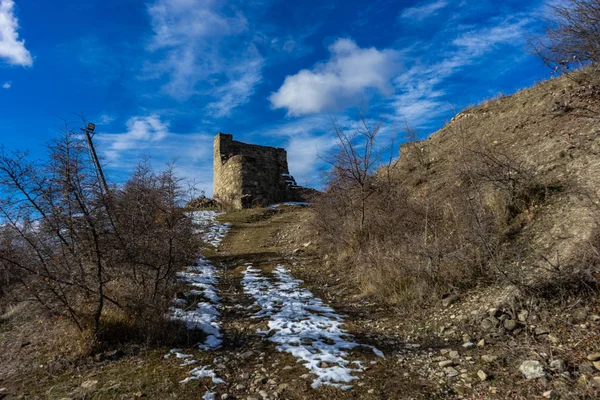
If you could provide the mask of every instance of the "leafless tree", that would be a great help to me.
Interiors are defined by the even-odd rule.
[[[332,167],[329,177],[330,190],[344,192],[348,199],[353,203],[350,208],[353,212],[358,211],[358,216],[360,232],[364,231],[368,199],[376,192],[377,187],[374,183],[373,171],[381,164],[382,152],[377,149],[376,140],[382,126],[381,121],[371,126],[362,113],[356,127],[350,132],[346,131],[334,120],[332,124],[338,140],[336,148],[330,159],[326,160]],[[352,193],[356,188],[358,193],[356,201],[353,201]]]
[[[97,338],[101,325],[101,319],[108,303],[131,319],[143,322],[162,317],[168,305],[178,269],[193,262],[199,248],[190,219],[183,214],[181,185],[171,166],[161,173],[155,173],[146,162],[142,162],[131,179],[121,188],[111,186],[108,193],[98,173],[86,140],[80,133],[73,133],[66,124],[62,135],[49,146],[49,156],[46,162],[30,162],[27,153],[0,151],[0,276],[5,281],[22,285],[24,297],[34,299],[53,312],[67,316],[82,330],[91,327]]]
[[[545,29],[545,34],[529,41],[535,53],[539,55],[542,60],[555,71],[563,73],[589,65],[597,65],[600,60],[600,0],[565,0],[549,6],[551,11]]]

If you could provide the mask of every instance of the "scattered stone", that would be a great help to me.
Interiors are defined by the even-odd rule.
[[[542,365],[538,361],[532,360],[528,360],[523,362],[519,368],[520,371],[524,374],[527,379],[535,379],[544,377],[545,375]]]
[[[514,331],[517,327],[518,325],[516,321],[511,319],[508,319],[504,321],[503,325],[506,330],[510,331]]]
[[[597,353],[588,354],[586,358],[590,361],[596,361],[600,360],[600,352],[595,352]]]
[[[553,390],[550,390],[543,393],[543,397],[549,399],[557,399],[560,397],[558,393],[559,392],[557,392]]]
[[[566,364],[564,360],[560,359],[555,359],[557,360],[552,360],[550,363],[550,368],[555,371],[560,373],[565,371],[566,369]]]
[[[486,344],[485,339],[481,339],[477,344],[477,347],[481,348],[485,347]]]
[[[448,367],[443,371],[445,372],[447,377],[454,377],[459,375],[459,371],[452,367]]]
[[[230,395],[226,393],[224,394],[222,394],[221,397],[222,400],[228,400],[230,399]]]
[[[600,376],[596,376],[592,378],[591,379],[591,385],[597,388],[600,388]]]
[[[587,382],[587,377],[585,375],[581,375],[579,379],[577,381],[577,385],[580,386],[587,386],[588,380]]]
[[[491,317],[495,317],[499,315],[500,312],[498,308],[490,308],[488,311],[488,315]]]
[[[457,295],[451,295],[442,300],[442,305],[445,307],[447,307],[455,303],[459,300],[459,296]]]
[[[598,370],[600,370],[600,361],[594,361],[593,363],[594,367]]]
[[[583,374],[591,374],[595,373],[595,369],[593,365],[587,364],[581,364],[583,365],[579,365],[578,368],[579,372]]]
[[[269,395],[266,391],[262,390],[260,392],[259,390],[259,394],[263,399],[267,399],[269,396]]]
[[[476,345],[472,342],[467,342],[463,344],[462,347],[466,349],[472,349],[476,347]]]
[[[240,357],[243,359],[247,359],[253,356],[254,354],[254,352],[250,350],[241,354]]]
[[[472,340],[471,336],[467,334],[463,335],[462,338],[464,343],[469,342],[473,341]]]
[[[98,384],[98,380],[89,380],[85,381],[81,384],[81,388],[88,390],[93,388]]]
[[[369,389],[368,392],[370,394],[372,394],[376,391],[373,389]]]
[[[490,363],[494,362],[498,360],[498,357],[494,355],[482,355],[481,358],[484,362]]]
[[[526,322],[528,318],[529,314],[530,313],[526,310],[521,310],[518,314],[518,320],[522,322]]]
[[[458,351],[453,351],[455,350],[448,352],[448,356],[452,359],[456,359],[459,358],[459,354]]]
[[[486,381],[488,379],[488,375],[482,370],[479,370],[477,373],[477,375],[481,381]]]
[[[242,384],[238,384],[235,388],[236,390],[241,391],[245,390],[246,388],[246,386]]]
[[[292,255],[298,255],[303,252],[303,250],[299,248],[297,248],[292,251]]]
[[[553,334],[550,334],[546,336],[547,340],[549,340],[552,344],[556,344],[560,341],[559,340],[557,336]]]
[[[289,384],[283,383],[276,388],[276,392],[280,394],[286,390],[287,390]]]
[[[481,323],[481,329],[485,331],[491,331],[495,330],[498,325],[499,321],[494,317],[489,317],[484,319]]]
[[[600,320],[600,315],[594,314],[590,316],[590,320],[593,322],[599,322]]]
[[[583,309],[579,309],[581,310],[576,310],[573,314],[573,319],[577,322],[585,321],[587,318],[587,314],[588,316],[587,310]]]
[[[536,327],[534,332],[536,333],[534,334],[538,336],[550,334],[550,330],[546,327]]]
[[[456,363],[452,360],[444,360],[439,362],[439,366],[443,368],[444,368],[456,365],[454,364]]]

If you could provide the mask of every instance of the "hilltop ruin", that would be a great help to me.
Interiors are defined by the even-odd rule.
[[[298,186],[288,170],[287,153],[285,149],[251,144],[234,141],[232,134],[218,133],[214,140],[214,179],[213,198],[224,207],[238,209],[259,206],[288,201],[304,201],[308,189]]]

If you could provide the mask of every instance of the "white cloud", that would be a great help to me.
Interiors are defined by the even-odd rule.
[[[159,142],[168,136],[169,130],[169,124],[162,122],[157,115],[152,115],[145,117],[133,117],[128,120],[126,124],[127,128],[127,132],[115,136],[107,155],[110,158],[115,158],[118,153],[125,150],[142,148],[148,144],[154,142]]]
[[[15,16],[14,11],[14,0],[0,0],[0,59],[11,65],[32,66],[33,62],[30,52],[26,49],[24,40],[19,40],[18,28],[19,28],[18,20]]]
[[[398,18],[412,20],[421,21],[435,14],[442,9],[446,8],[448,5],[448,0],[435,0],[437,1],[430,2],[417,6],[404,9]]]
[[[520,44],[525,36],[525,27],[530,21],[526,16],[519,19],[496,22],[496,25],[477,29],[471,29],[462,33],[456,37],[450,37],[448,41],[437,44],[437,57],[430,62],[424,62],[419,53],[414,56],[415,63],[403,74],[394,79],[394,85],[397,92],[392,103],[397,117],[402,120],[406,119],[411,126],[425,125],[434,118],[441,115],[453,113],[452,105],[446,99],[446,90],[440,88],[449,78],[471,66],[480,62],[486,62],[485,57],[497,50],[502,46],[511,46]]]
[[[12,87],[12,83],[10,81],[8,81],[6,82],[2,85],[3,90],[4,89],[10,89]]]
[[[101,114],[98,120],[98,124],[105,125],[107,125],[115,121],[116,118],[114,116],[107,114]]]
[[[196,182],[200,189],[205,189],[210,196],[212,192],[212,154],[213,136],[207,134],[194,132],[188,133],[177,133],[171,132],[169,122],[163,121],[157,114],[146,116],[133,116],[126,123],[126,131],[121,133],[109,133],[97,135],[98,149],[107,163],[107,169],[112,173],[122,176],[125,171],[132,171],[136,164],[144,157],[149,157],[152,164],[155,168],[160,168],[168,163],[175,162],[179,176],[189,182]]]
[[[146,79],[155,79],[166,76],[167,80],[163,87],[164,92],[177,99],[185,100],[194,95],[201,94],[219,98],[208,106],[208,111],[218,116],[228,115],[232,109],[247,102],[254,92],[254,88],[262,79],[261,73],[264,62],[262,57],[252,43],[251,35],[247,28],[248,23],[242,14],[228,7],[223,2],[214,0],[157,0],[148,7],[154,34],[147,48],[155,60],[146,64],[144,70]]]
[[[208,112],[215,117],[221,117],[229,115],[232,109],[240,105],[248,102],[250,97],[254,92],[254,88],[262,79],[261,73],[264,63],[258,52],[255,48],[246,59],[246,60],[232,66],[227,69],[226,74],[229,77],[228,82],[222,85],[215,87],[213,93],[219,100],[210,103],[207,107]]]
[[[286,108],[290,116],[296,116],[316,113],[338,109],[353,102],[357,102],[361,94],[368,89],[376,89],[384,93],[389,93],[390,89],[389,81],[397,71],[399,64],[399,56],[397,52],[391,49],[379,50],[372,48],[360,48],[351,39],[338,39],[329,49],[331,53],[330,59],[325,63],[318,64],[311,70],[302,70],[293,76],[287,76],[282,86],[269,97],[273,108]]]

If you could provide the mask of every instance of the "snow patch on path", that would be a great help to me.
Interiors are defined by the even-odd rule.
[[[188,267],[186,271],[178,274],[179,278],[185,283],[194,288],[185,294],[186,298],[185,304],[190,304],[189,300],[198,297],[203,297],[206,301],[199,301],[192,309],[181,308],[182,302],[177,303],[178,306],[171,307],[172,314],[169,318],[185,322],[187,329],[199,329],[206,333],[207,337],[204,343],[199,345],[199,349],[208,350],[219,348],[222,342],[222,335],[218,318],[220,314],[218,310],[220,299],[216,288],[217,278],[217,271],[213,264],[201,257],[197,262],[195,266]]]
[[[197,344],[200,350],[215,350],[222,346],[223,337],[218,319],[220,315],[219,309],[221,300],[216,287],[218,280],[218,273],[216,267],[204,257],[200,257],[194,265],[189,267],[184,271],[178,273],[178,278],[192,289],[184,294],[184,298],[175,299],[174,306],[170,308],[171,313],[169,317],[173,320],[183,321],[188,329],[195,329],[203,331],[207,336],[204,343]],[[216,218],[219,214],[213,211],[198,211],[187,214],[197,228],[197,233],[202,235],[203,240],[214,247],[218,247],[230,228],[229,224],[218,224]],[[185,383],[203,378],[210,377],[215,384],[224,383],[224,381],[217,377],[214,371],[205,366],[195,368],[191,371],[189,377],[180,382]],[[198,363],[191,354],[183,354],[180,349],[173,349],[163,357],[168,358],[172,355],[183,360],[182,367]],[[203,398],[208,399],[214,398],[214,393],[206,392]]]
[[[224,384],[225,382],[221,379],[216,376],[214,370],[210,369],[206,366],[201,366],[203,367],[198,367],[189,372],[191,376],[181,381],[182,384],[195,380],[198,380],[204,378],[211,378],[214,384]]]
[[[269,317],[268,331],[258,331],[266,336],[269,340],[278,344],[277,350],[289,353],[298,359],[309,371],[317,376],[312,385],[315,389],[322,385],[328,385],[350,390],[352,386],[348,384],[360,378],[355,375],[365,370],[360,361],[347,361],[348,351],[357,347],[369,347],[378,357],[383,357],[383,353],[374,347],[363,345],[353,342],[354,337],[341,328],[345,319],[308,290],[300,287],[303,281],[294,279],[286,268],[280,265],[276,267],[274,274],[276,278],[275,282],[261,275],[261,271],[248,265],[242,280],[244,291],[255,299],[255,305],[261,308],[253,317],[258,318]]]
[[[221,224],[217,222],[217,218],[221,213],[214,211],[194,211],[187,214],[189,216],[196,227],[196,232],[200,234],[204,242],[209,244],[216,248],[220,245],[221,242],[228,232],[231,226],[229,223]]]

